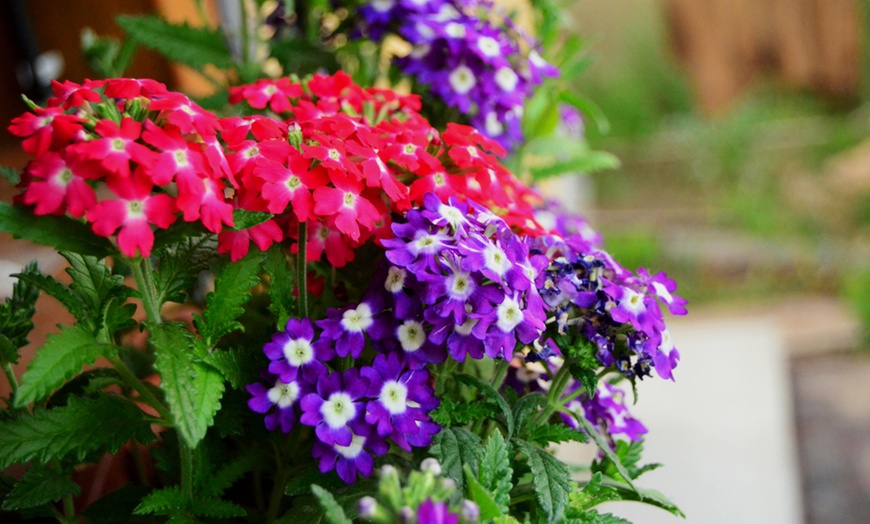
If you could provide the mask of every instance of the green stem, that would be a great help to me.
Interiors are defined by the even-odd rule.
[[[510,363],[507,359],[496,360],[496,366],[491,383],[492,386],[495,390],[499,389],[505,377],[509,367]]]
[[[297,285],[299,301],[299,310],[301,318],[307,318],[309,314],[308,307],[307,274],[307,222],[299,222],[298,238],[297,273]]]
[[[19,388],[19,384],[12,367],[11,363],[8,362],[3,364],[3,369],[10,386],[13,397]]]
[[[157,296],[157,291],[153,281],[151,264],[149,258],[143,257],[137,260],[132,262],[131,266],[133,275],[136,281],[146,313],[149,322],[156,325],[161,323],[160,306]]]
[[[71,524],[77,523],[79,521],[75,516],[75,509],[72,494],[69,493],[63,496],[64,516],[64,522]]]
[[[249,62],[248,50],[250,37],[248,23],[249,25],[249,12],[247,6],[247,0],[239,0],[240,13],[241,17],[240,37],[241,43],[240,56],[242,68],[245,69]]]
[[[181,481],[182,493],[190,500],[193,496],[193,461],[192,450],[183,440],[180,433],[178,433],[179,448],[180,452],[181,472]]]
[[[156,410],[167,423],[171,423],[173,419],[171,414],[168,410],[157,398],[140,379],[136,377],[126,364],[118,356],[109,356],[107,359],[121,376],[125,383],[136,391],[139,395],[140,399]]]

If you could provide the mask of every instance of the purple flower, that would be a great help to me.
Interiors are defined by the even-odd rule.
[[[575,415],[584,417],[607,434],[614,435],[624,435],[632,440],[640,440],[641,436],[647,432],[646,427],[638,420],[632,417],[625,404],[625,392],[606,382],[600,382],[595,396],[590,399],[585,392],[567,404],[566,408]],[[563,414],[562,419],[570,426],[580,430],[580,425],[573,416]],[[567,395],[581,386],[577,381],[564,392]]]
[[[265,374],[265,379],[270,382],[267,386],[260,382],[247,385],[246,389],[252,396],[248,401],[249,408],[257,413],[266,414],[265,423],[267,429],[273,431],[279,427],[283,433],[290,433],[296,421],[296,403],[311,388],[303,382],[292,380],[286,382],[276,376],[269,374]]]
[[[303,412],[300,422],[315,428],[315,433],[320,441],[330,446],[334,444],[349,446],[353,438],[351,423],[364,418],[365,396],[369,386],[368,378],[360,377],[358,370],[351,368],[343,373],[334,372],[318,381],[315,392],[309,393],[302,398],[301,405]]]
[[[350,433],[351,437],[346,445],[337,443],[330,444],[320,441],[315,442],[312,449],[312,454],[314,458],[319,460],[319,470],[324,473],[334,470],[344,482],[351,484],[356,481],[358,473],[365,477],[371,476],[374,468],[374,456],[384,455],[388,450],[390,446],[365,424],[354,424]]]
[[[322,336],[335,341],[335,352],[337,356],[342,357],[350,356],[354,358],[359,358],[365,346],[365,334],[376,339],[384,335],[385,322],[377,317],[380,312],[380,305],[373,300],[366,300],[354,306],[347,307],[342,310],[331,308],[327,311],[327,319],[318,320],[317,324],[323,331]]]
[[[378,435],[384,437],[390,435],[397,444],[407,451],[411,451],[405,435],[420,433],[418,422],[426,422],[430,420],[428,413],[437,407],[439,402],[433,391],[427,384],[430,377],[428,371],[421,369],[408,369],[398,353],[376,355],[371,367],[363,367],[360,374],[370,380],[368,396],[374,398],[367,403],[365,420],[376,427]]]
[[[449,511],[448,506],[446,502],[435,502],[430,499],[428,499],[418,506],[417,515],[419,523],[436,524],[458,524],[459,517]]]
[[[263,351],[271,361],[268,368],[269,372],[280,376],[283,381],[288,382],[296,379],[300,371],[305,375],[306,380],[312,383],[316,381],[316,377],[325,374],[327,370],[323,363],[333,358],[334,352],[327,341],[314,342],[314,327],[310,319],[299,320],[291,317],[287,322],[285,331],[276,333],[272,338],[270,342],[264,345]]]

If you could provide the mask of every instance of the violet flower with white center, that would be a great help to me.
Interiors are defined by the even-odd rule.
[[[410,365],[417,367],[430,363],[436,364],[445,361],[446,353],[444,347],[430,341],[428,335],[424,319],[421,317],[408,319],[400,322],[395,328],[395,340],[397,344],[397,349],[403,352]]]
[[[297,418],[296,413],[296,405],[298,400],[310,390],[310,386],[302,381],[291,380],[286,382],[272,374],[264,373],[264,379],[270,383],[264,384],[259,382],[247,385],[246,389],[252,396],[248,401],[249,408],[257,413],[266,414],[265,425],[268,430],[273,431],[279,427],[283,433],[289,433],[295,424]]]
[[[460,202],[455,196],[450,196],[447,203],[442,202],[435,193],[429,193],[424,196],[424,203],[425,209],[421,212],[422,216],[428,220],[434,225],[440,227],[451,227],[455,234],[466,235],[470,224],[468,217],[469,211],[469,207],[467,203]]]
[[[389,445],[373,431],[371,427],[363,423],[353,423],[348,431],[351,436],[349,441],[346,445],[337,443],[328,444],[322,441],[315,441],[312,448],[312,454],[314,458],[319,460],[319,469],[322,474],[334,470],[343,481],[349,484],[355,483],[358,474],[368,478],[374,471],[374,456],[384,455],[389,450]]]
[[[589,398],[588,394],[584,393],[567,404],[566,408],[575,415],[584,417],[605,433],[613,436],[622,434],[634,441],[640,440],[642,435],[647,432],[646,427],[638,420],[631,415],[626,405],[625,392],[606,382],[599,382],[596,394],[593,398]],[[562,414],[563,422],[576,429],[580,429],[580,425],[572,415]],[[565,396],[582,386],[576,381],[566,389]]]
[[[668,277],[664,272],[660,272],[653,276],[644,268],[639,268],[637,271],[640,283],[647,285],[647,291],[656,295],[668,308],[669,312],[673,315],[684,315],[688,312],[685,307],[686,300],[673,294],[677,287],[676,282]]]
[[[322,336],[335,341],[335,352],[338,357],[345,357],[349,355],[353,358],[359,358],[363,351],[366,342],[365,335],[375,338],[383,337],[385,330],[385,321],[377,316],[381,311],[381,304],[374,300],[367,300],[340,310],[331,308],[327,311],[327,318],[317,321],[317,326],[323,330]]]
[[[280,376],[283,381],[287,382],[295,380],[301,371],[309,382],[315,382],[314,378],[328,372],[324,363],[333,358],[334,352],[328,340],[321,340],[314,342],[314,327],[310,319],[298,319],[292,318],[287,321],[285,331],[274,334],[270,342],[264,345],[263,350],[266,355],[271,361],[268,368],[269,372]]]
[[[540,336],[545,327],[543,315],[538,316],[527,308],[521,299],[519,292],[512,295],[505,295],[504,299],[491,314],[478,317],[478,322],[472,329],[473,334],[484,341],[485,354],[492,358],[501,357],[507,360],[512,359],[517,339],[526,344],[531,344]]]
[[[330,446],[334,444],[349,446],[353,437],[350,424],[355,421],[364,419],[364,398],[369,386],[368,378],[360,377],[358,369],[352,368],[343,373],[333,372],[316,383],[316,391],[304,396],[301,401],[302,415],[299,422],[314,427],[319,440]]]
[[[634,290],[627,286],[619,285],[605,279],[604,284],[604,291],[617,302],[609,310],[609,314],[616,322],[629,323],[637,330],[650,334],[654,334],[656,329],[662,326],[661,313],[654,299],[643,293]]]
[[[678,362],[680,357],[679,351],[675,347],[669,331],[665,329],[661,331],[659,338],[651,339],[656,348],[651,351],[654,369],[661,378],[670,380],[674,380],[672,373]]]
[[[387,249],[386,258],[395,265],[409,270],[415,273],[428,270],[437,271],[436,257],[442,251],[449,240],[447,234],[437,229],[417,210],[411,210],[405,215],[406,222],[394,222],[391,226],[396,238],[383,240],[382,245]]]
[[[400,355],[396,353],[376,355],[371,367],[363,367],[359,373],[370,380],[368,396],[373,398],[366,405],[366,422],[375,426],[379,435],[384,437],[395,433],[399,438],[392,439],[407,451],[412,451],[403,436],[409,434],[417,434],[420,430],[417,422],[426,422],[430,420],[428,413],[437,407],[439,402],[432,389],[428,386],[429,374],[425,369],[408,369]]]
[[[429,524],[459,524],[459,516],[450,512],[446,502],[436,502],[430,499],[426,499],[417,509],[417,522]]]

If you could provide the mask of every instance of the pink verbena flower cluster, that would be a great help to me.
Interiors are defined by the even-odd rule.
[[[207,229],[215,233],[233,224],[232,206],[224,196],[225,189],[234,184],[223,148],[218,139],[220,124],[217,116],[201,108],[184,95],[167,90],[163,84],[151,79],[117,79],[54,83],[54,97],[48,100],[45,107],[32,106],[32,110],[13,120],[9,128],[11,133],[24,139],[21,147],[34,157],[24,170],[21,184],[24,190],[17,202],[34,206],[36,215],[68,215],[86,220],[97,235],[105,236],[117,235],[118,247],[126,256],[149,255],[154,243],[153,227],[168,228],[180,215],[186,222],[199,221]]]
[[[266,80],[230,89],[230,101],[268,114],[222,119],[223,137],[227,144],[229,161],[240,184],[236,202],[245,210],[273,213],[277,217],[250,230],[222,233],[220,249],[236,259],[247,253],[249,236],[261,248],[284,237],[296,237],[299,223],[308,223],[308,261],[319,260],[324,253],[331,266],[342,267],[353,259],[355,249],[372,239],[378,242],[393,235],[390,226],[391,215],[423,204],[424,195],[432,191],[443,200],[453,196],[479,202],[491,209],[498,209],[506,222],[526,232],[544,232],[533,219],[533,207],[541,199],[497,161],[504,151],[499,145],[470,127],[451,124],[442,134],[417,112],[420,106],[417,96],[402,96],[391,90],[358,87],[343,71],[331,76],[316,75],[304,81]]]

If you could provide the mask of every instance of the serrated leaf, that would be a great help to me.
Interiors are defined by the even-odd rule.
[[[486,418],[495,418],[500,412],[500,408],[493,402],[484,401],[466,402],[455,402],[449,399],[442,399],[440,405],[434,410],[430,414],[431,419],[438,424],[447,427],[457,425],[465,425],[478,420]]]
[[[531,425],[524,434],[524,439],[528,441],[544,447],[554,444],[565,442],[588,442],[589,438],[586,434],[578,430],[562,424],[544,424]]]
[[[89,505],[82,514],[88,524],[124,524],[132,521],[131,516],[144,497],[152,491],[148,488],[143,486],[129,484],[105,495]]]
[[[265,256],[261,251],[251,251],[246,257],[236,262],[225,261],[218,270],[216,274],[214,291],[209,293],[206,300],[207,304],[202,316],[194,315],[194,324],[206,347],[213,347],[221,337],[243,327],[236,319],[244,313],[244,304],[250,299],[250,291],[259,281],[259,273],[260,265]]]
[[[508,443],[504,439],[500,431],[496,430],[489,437],[486,442],[480,464],[479,476],[480,482],[492,495],[500,513],[507,513],[510,502],[510,492],[513,487],[511,480],[513,473],[511,466],[511,455]]]
[[[238,231],[250,228],[260,224],[274,217],[273,214],[266,212],[259,212],[251,211],[239,208],[233,211],[233,221],[234,225],[231,229],[235,231]]]
[[[503,415],[506,428],[508,432],[508,439],[514,435],[514,420],[513,413],[505,398],[489,384],[479,378],[466,374],[456,374],[455,379],[459,382],[477,388],[481,393],[491,400],[495,402],[500,409]]]
[[[472,473],[468,465],[464,465],[463,470],[467,486],[466,492],[471,500],[477,504],[480,512],[480,520],[483,521],[493,518],[507,511],[505,508],[503,511],[495,501],[492,494],[484,487]]]
[[[106,238],[97,236],[83,223],[66,217],[49,215],[37,216],[27,209],[0,202],[0,231],[11,234],[16,238],[22,238],[41,245],[51,246],[57,249],[101,257],[107,256],[116,250]]]
[[[155,367],[161,376],[161,388],[165,394],[167,403],[173,416],[173,423],[187,445],[193,448],[201,441],[220,406],[220,400],[224,390],[223,378],[216,370],[196,361],[193,349],[194,340],[193,335],[186,330],[184,325],[179,323],[171,323],[152,326],[152,343],[155,348]]]
[[[139,442],[148,443],[154,438],[149,425],[144,419],[142,411],[133,403],[113,395],[102,395],[92,399],[82,399],[71,396],[69,405],[49,410],[36,409],[32,415],[22,414],[16,418],[0,422],[0,469],[32,460],[42,464],[69,456],[80,461],[92,451],[102,450],[114,453],[128,440],[135,437]]]
[[[6,298],[4,302],[0,303],[0,364],[10,363],[14,364],[18,362],[19,355],[18,350],[29,343],[27,337],[34,327],[33,316],[36,312],[35,303],[39,296],[39,289],[22,278],[18,278],[14,284],[12,296]],[[21,274],[12,276],[26,276],[39,275],[39,271],[34,261],[26,266]]]
[[[543,514],[549,523],[560,522],[567,506],[568,496],[572,489],[570,473],[566,465],[551,455],[545,450],[523,441],[517,439],[516,445],[519,450],[526,458],[533,477],[533,483],[537,499]]]
[[[124,285],[123,276],[114,274],[112,270],[104,261],[97,258],[69,252],[61,252],[60,254],[69,261],[70,267],[65,271],[73,278],[69,288],[86,304],[86,308],[93,313],[102,313],[105,305],[113,298],[125,299],[134,293],[132,289]]]
[[[636,501],[643,502],[663,509],[677,516],[685,517],[681,510],[665,496],[657,490],[647,489],[639,489],[625,482],[607,477],[602,480],[602,486],[608,488],[615,490],[621,500]]]
[[[203,362],[213,367],[220,372],[233,388],[239,389],[259,379],[259,371],[265,367],[264,356],[260,348],[232,348],[227,350],[216,350],[203,357]]]
[[[11,185],[16,186],[20,183],[20,174],[19,170],[8,166],[0,166],[0,176],[7,180]]]
[[[232,502],[209,496],[195,496],[191,505],[192,512],[195,516],[218,518],[222,518],[243,517],[247,514],[244,508]]]
[[[494,518],[491,522],[493,524],[521,524],[516,518],[509,515],[501,515]]]
[[[155,490],[145,496],[136,508],[133,513],[137,515],[146,515],[150,514],[165,515],[175,511],[185,511],[189,509],[188,499],[179,486],[172,486]]]
[[[41,289],[64,305],[69,312],[78,320],[83,320],[88,317],[84,305],[69,288],[65,286],[50,276],[39,274],[22,274],[15,275],[22,280],[27,282]]]
[[[320,505],[324,512],[324,517],[327,523],[332,524],[352,524],[351,520],[347,518],[346,514],[341,506],[335,499],[331,493],[313,483],[311,486],[311,491],[319,501]]]
[[[20,510],[40,506],[58,501],[64,496],[69,494],[78,495],[81,489],[69,476],[55,469],[37,465],[29,468],[25,474],[3,501],[2,510]]]
[[[21,378],[21,384],[15,396],[14,406],[22,407],[32,402],[37,402],[43,399],[82,369],[84,365],[93,363],[98,357],[115,355],[117,348],[113,345],[99,343],[84,325],[78,324],[74,327],[62,326],[61,333],[48,335],[46,343],[36,351],[36,355]]]
[[[199,489],[203,495],[210,496],[219,497],[247,472],[254,468],[256,456],[255,452],[248,452],[227,463],[221,467],[215,472],[202,481],[203,483]]]
[[[522,436],[529,421],[542,409],[547,405],[547,396],[539,392],[533,392],[522,396],[514,405],[514,410],[513,410],[517,433]]]
[[[276,317],[278,329],[283,329],[288,319],[294,315],[296,310],[296,303],[293,293],[295,286],[295,277],[287,262],[282,245],[273,245],[267,252],[264,264],[264,269],[269,278],[269,286],[268,293],[271,300],[269,311]]]
[[[596,472],[585,486],[580,490],[573,491],[569,496],[569,513],[584,513],[588,510],[599,504],[612,501],[622,500],[615,490],[602,487],[603,477],[602,472]]]
[[[126,31],[129,37],[141,44],[162,54],[172,61],[182,63],[195,69],[201,69],[204,65],[212,64],[222,69],[230,69],[234,64],[222,35],[216,31],[204,28],[193,28],[186,24],[172,24],[156,16],[121,16],[116,18],[116,23]]]
[[[537,181],[550,177],[567,174],[584,174],[618,168],[620,165],[619,159],[614,155],[610,153],[602,151],[588,151],[570,158],[553,162],[543,166],[530,167],[530,171],[534,180]]]
[[[159,258],[157,270],[153,273],[158,294],[158,302],[169,301],[182,303],[187,300],[189,291],[196,283],[200,273],[208,269],[209,259],[214,255],[213,240],[207,236],[197,236],[189,238],[180,238],[175,242],[157,251]]]
[[[443,429],[433,437],[433,443],[429,450],[430,454],[439,460],[442,468],[443,474],[451,478],[456,482],[459,493],[464,489],[463,465],[467,464],[476,476],[479,471],[479,464],[482,448],[480,437],[463,428],[452,427]]]
[[[569,411],[564,412],[575,419],[585,432],[592,438],[608,460],[610,461],[620,476],[633,488],[635,487],[632,481],[632,477],[630,473],[622,463],[620,459],[611,448],[609,444],[597,431],[590,421],[585,417]]]

